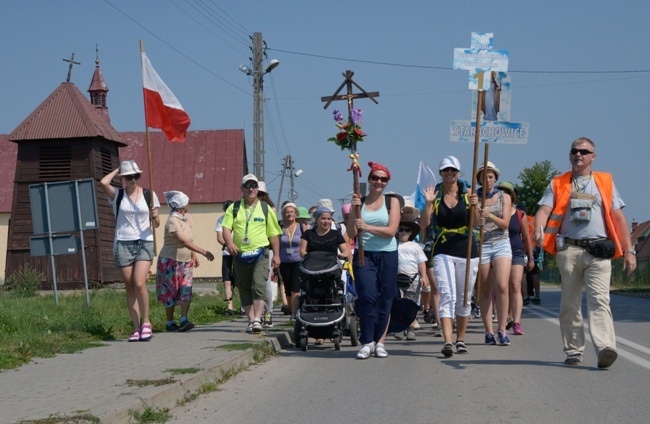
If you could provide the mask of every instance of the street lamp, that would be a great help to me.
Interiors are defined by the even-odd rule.
[[[253,71],[244,65],[239,66],[240,71],[248,75],[252,75],[254,80],[254,99],[253,124],[254,134],[253,138],[254,144],[254,160],[253,165],[254,169],[254,173],[260,181],[265,181],[264,158],[264,137],[263,114],[264,110],[263,81],[263,76],[270,72],[278,66],[280,62],[276,59],[272,59],[264,71],[262,68],[263,48],[262,33],[256,32],[253,36]]]

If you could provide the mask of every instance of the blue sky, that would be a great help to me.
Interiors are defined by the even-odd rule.
[[[265,78],[265,157],[266,179],[272,199],[277,200],[282,159],[288,153],[303,172],[296,180],[297,203],[308,207],[324,196],[333,199],[336,205],[351,192],[352,180],[347,155],[325,140],[337,132],[330,114],[335,105],[324,111],[320,97],[331,95],[343,81],[342,73],[349,68],[355,72],[354,80],[367,91],[380,91],[378,106],[365,99],[354,103],[364,110],[363,130],[369,135],[359,147],[365,180],[367,160],[384,163],[394,173],[388,189],[407,195],[414,191],[420,159],[435,169],[442,157],[452,154],[459,158],[467,178],[471,175],[473,144],[449,142],[449,121],[470,118],[471,100],[466,71],[451,71],[454,47],[469,48],[471,32],[494,32],[494,48],[510,52],[509,70],[512,82],[511,121],[530,123],[528,145],[490,145],[490,158],[502,172],[502,179],[515,181],[521,169],[548,158],[559,171],[569,170],[568,153],[570,142],[581,135],[596,141],[597,157],[593,169],[611,172],[627,205],[625,210],[628,220],[649,220],[647,123],[650,58],[646,52],[650,42],[646,19],[650,14],[650,2],[628,1],[451,1],[264,1],[100,0],[16,1],[0,0],[0,133],[10,133],[67,77],[67,63],[61,61],[73,52],[81,64],[73,69],[72,80],[84,94],[91,82],[97,42],[102,71],[110,90],[108,100],[111,122],[118,131],[144,131],[139,45],[141,39],[154,68],[175,94],[192,119],[191,129],[244,128],[252,171],[253,80],[238,70],[240,64],[250,66],[252,32],[261,32],[268,46],[268,59],[278,59],[282,64]],[[285,180],[282,199],[286,199],[288,184]]]

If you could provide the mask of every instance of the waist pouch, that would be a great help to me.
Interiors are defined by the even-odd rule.
[[[610,259],[614,256],[615,252],[616,244],[610,240],[603,240],[590,243],[585,247],[586,251],[595,257],[600,258],[606,259]]]
[[[406,275],[408,274],[399,273],[397,276],[397,280],[399,287],[403,289],[407,289],[416,278],[417,278],[418,274],[416,274],[412,276]]]
[[[265,254],[266,248],[261,247],[254,250],[245,252],[239,252],[237,255],[238,260],[243,264],[249,265],[253,264],[263,257]]]

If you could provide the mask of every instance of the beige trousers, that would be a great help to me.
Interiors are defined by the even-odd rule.
[[[585,339],[581,309],[582,303],[582,289],[584,284],[586,295],[589,332],[597,355],[605,347],[616,349],[616,343],[612,313],[609,305],[610,297],[611,260],[594,257],[583,248],[569,245],[565,250],[557,252],[556,258],[561,276],[561,288],[560,325],[564,346],[564,350],[567,355],[583,354],[585,346]]]

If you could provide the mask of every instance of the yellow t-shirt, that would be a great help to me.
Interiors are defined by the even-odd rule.
[[[268,207],[268,217],[265,218],[261,203],[258,199],[252,207],[247,206],[244,200],[242,199],[237,215],[233,221],[233,212],[235,203],[229,206],[226,212],[222,223],[222,227],[229,228],[232,232],[232,239],[239,251],[246,252],[254,250],[261,247],[266,247],[270,245],[269,238],[281,235],[282,231],[279,225],[276,214],[271,207]],[[242,243],[245,238],[250,239],[249,243]]]

